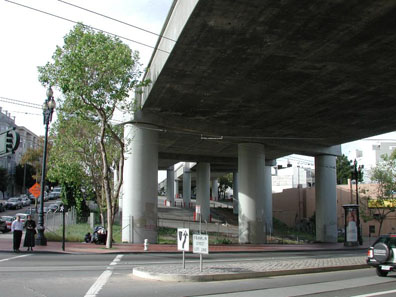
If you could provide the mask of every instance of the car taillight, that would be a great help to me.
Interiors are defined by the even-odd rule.
[[[373,258],[373,250],[371,249],[369,249],[367,255],[368,258]]]

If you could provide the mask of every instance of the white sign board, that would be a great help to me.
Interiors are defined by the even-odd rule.
[[[205,254],[209,254],[208,241],[208,235],[196,234],[194,234],[193,237],[193,253]]]
[[[196,214],[200,214],[201,212],[201,206],[200,205],[196,205]]]
[[[185,228],[178,228],[177,231],[177,240],[178,250],[181,251],[189,251],[189,229]]]

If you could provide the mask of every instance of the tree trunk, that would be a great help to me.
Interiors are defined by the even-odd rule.
[[[379,225],[378,236],[382,235],[381,234],[381,232],[383,221],[383,220],[381,220],[379,221]]]

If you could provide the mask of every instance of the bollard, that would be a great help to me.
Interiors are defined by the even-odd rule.
[[[148,245],[149,247],[148,239],[144,239],[144,251],[148,251]]]

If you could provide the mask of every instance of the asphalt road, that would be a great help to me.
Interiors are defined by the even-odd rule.
[[[387,295],[379,296],[396,296],[396,274],[392,272],[388,278],[380,278],[376,276],[375,270],[371,268],[359,270],[263,278],[255,279],[198,283],[188,282],[184,283],[153,281],[141,279],[131,275],[133,267],[145,265],[172,264],[181,263],[181,255],[175,254],[128,254],[116,255],[112,254],[94,255],[37,254],[33,253],[28,254],[0,253],[0,297],[29,296],[35,297],[52,296],[60,297],[67,296],[95,297],[110,296],[115,297],[136,296],[140,297],[149,296],[248,296],[318,296],[357,296],[369,293],[394,290]],[[282,252],[268,253],[212,254],[204,258],[204,263],[215,262],[255,261],[264,259],[321,257],[330,255],[335,257],[348,255],[353,256],[360,255],[364,251],[346,252],[318,252],[286,253]],[[187,262],[199,264],[199,258],[195,255],[187,256]]]

